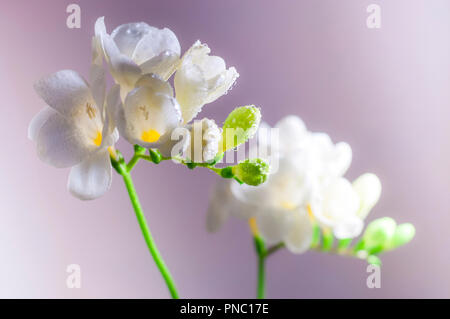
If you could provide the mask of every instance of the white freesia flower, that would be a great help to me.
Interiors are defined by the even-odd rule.
[[[221,57],[209,55],[210,51],[208,46],[197,41],[193,45],[184,55],[182,59],[181,64],[175,75],[174,83],[176,91],[176,97],[180,104],[185,123],[192,120],[205,104],[213,102],[228,91],[236,80],[239,75],[234,67],[227,69],[225,62]]]
[[[264,135],[259,134],[258,139],[259,148],[268,148],[268,159],[277,157],[278,165],[269,175],[266,183],[256,187],[227,182],[228,193],[223,190],[225,186],[219,188],[222,193],[218,196],[212,195],[208,218],[208,230],[217,231],[229,215],[233,215],[246,219],[253,218],[255,227],[267,243],[284,242],[287,248],[293,252],[300,253],[309,248],[312,235],[312,222],[317,221],[321,227],[331,229],[339,239],[357,236],[362,228],[364,218],[379,198],[381,186],[377,177],[372,174],[364,174],[351,185],[343,176],[349,167],[352,155],[350,145],[342,142],[334,144],[326,133],[309,132],[299,117],[288,116],[277,123],[279,142],[275,143]],[[232,203],[232,211],[225,208]]]
[[[135,83],[142,74],[155,73],[165,81],[172,75],[179,63],[180,51],[180,45],[175,34],[168,28],[160,29],[150,26],[144,22],[123,24],[114,29],[111,35],[107,33],[103,16],[96,20],[95,31],[96,37],[101,45],[104,54],[112,75],[117,83],[121,85],[122,97],[133,88]]]
[[[181,113],[177,100],[173,96],[173,90],[169,83],[162,80],[155,75],[143,75],[137,82],[134,89],[128,93],[123,104],[121,103],[119,108],[114,111],[117,126],[121,135],[131,143],[140,145],[146,148],[156,148],[165,149],[166,145],[171,143],[171,139],[172,131],[180,125],[182,120]],[[169,154],[163,154],[170,156]]]
[[[234,67],[226,69],[224,60],[216,56],[209,56],[210,49],[198,41],[180,58],[180,46],[177,38],[173,32],[167,28],[159,29],[143,23],[132,23],[121,25],[110,34],[107,33],[103,16],[96,21],[93,43],[96,48],[100,48],[108,64],[112,75],[121,88],[122,107],[114,111],[120,133],[131,143],[140,145],[147,148],[157,148],[166,156],[171,156],[173,147],[178,144],[176,154],[183,154],[189,146],[193,145],[189,131],[192,127],[190,123],[205,104],[213,102],[230,89],[238,76]],[[210,120],[206,119],[202,122],[207,126],[200,137],[205,148],[202,152],[202,161],[208,161],[217,154],[218,128]],[[168,80],[175,71],[175,93]],[[180,132],[179,128],[184,128],[186,132]]]
[[[118,86],[111,90],[105,107],[105,98],[103,76],[95,64],[91,72],[92,82],[90,86],[76,71],[63,70],[42,79],[35,84],[35,90],[48,105],[48,106],[35,116],[30,124],[28,134],[29,138],[36,143],[38,156],[44,161],[56,167],[72,167],[69,177],[68,188],[73,195],[84,200],[97,198],[107,191],[111,185],[112,171],[109,152],[118,138],[117,132],[106,109],[118,99],[119,95]]]
[[[317,220],[322,227],[332,229],[335,236],[340,239],[353,238],[359,235],[363,228],[365,218],[376,203],[377,203],[381,193],[381,184],[377,176],[371,173],[367,173],[362,175],[351,184],[346,178],[337,178],[323,186],[321,194],[321,198],[313,202],[312,209]]]

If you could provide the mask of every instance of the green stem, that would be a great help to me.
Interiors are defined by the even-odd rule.
[[[255,248],[258,258],[258,276],[257,281],[258,279],[257,292],[257,298],[260,299],[264,299],[265,297],[265,260],[267,256],[267,254],[264,242],[261,237],[255,235],[254,240]]]
[[[133,165],[126,166],[125,164],[113,165],[117,170],[120,175],[122,175],[124,181],[133,207],[140,227],[145,240],[149,250],[160,272],[164,279],[172,297],[172,298],[176,299],[180,298],[171,275],[160,254],[152,236],[150,230],[148,226],[140,203],[130,174],[129,173],[129,167],[133,167],[136,163],[133,163]]]
[[[265,297],[265,257],[259,256],[258,261],[258,285],[257,298],[260,299],[264,299]]]

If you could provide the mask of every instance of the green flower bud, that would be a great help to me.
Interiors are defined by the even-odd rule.
[[[223,128],[220,154],[241,144],[246,142],[248,139],[253,137],[257,130],[261,119],[261,114],[259,108],[252,106],[243,106],[235,109],[230,113],[224,123]]]
[[[135,143],[134,148],[135,153],[142,154],[144,154],[146,151],[147,150],[143,147],[137,144],[136,145]]]
[[[269,165],[264,161],[260,159],[248,159],[241,162],[237,165],[233,167],[233,173],[236,178],[244,183],[249,185],[256,186],[266,181],[269,170]]]
[[[372,265],[381,266],[381,261],[379,257],[375,255],[369,255],[367,258],[367,262]]]
[[[376,253],[380,252],[384,250],[385,246],[391,239],[394,235],[396,228],[396,223],[393,219],[388,217],[377,219],[371,222],[367,227],[362,239],[364,242],[365,250],[371,253]]]
[[[234,177],[233,168],[234,167],[231,166],[223,168],[220,170],[220,173],[221,177],[226,178],[232,178]]]
[[[415,228],[412,224],[408,223],[404,223],[397,226],[397,227],[394,234],[391,239],[387,245],[386,249],[394,249],[403,245],[404,245],[412,240],[415,235]]]
[[[162,158],[162,156],[159,150],[155,149],[149,149],[149,153],[152,160],[155,164],[159,164],[161,162]]]

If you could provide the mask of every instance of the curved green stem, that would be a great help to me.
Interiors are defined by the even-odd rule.
[[[113,166],[123,178],[133,207],[140,227],[145,240],[149,250],[161,274],[164,279],[173,299],[178,299],[179,297],[175,284],[171,275],[160,254],[152,236],[150,230],[148,226],[140,203],[130,174],[129,173],[130,167],[123,163],[123,164],[115,162]],[[132,163],[131,168],[136,164],[137,163]]]
[[[255,248],[258,258],[258,273],[257,298],[260,299],[264,299],[265,297],[265,260],[267,256],[267,253],[264,242],[261,237],[257,236],[254,236],[254,240]]]

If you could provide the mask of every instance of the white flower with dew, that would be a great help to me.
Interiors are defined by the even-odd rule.
[[[177,99],[180,104],[183,117],[184,123],[190,122],[201,110],[204,105],[213,102],[221,96],[227,93],[239,76],[239,75],[234,67],[226,68],[225,62],[221,57],[208,55],[211,51],[208,46],[197,41],[193,45],[184,55],[182,58],[180,66],[175,74],[174,84],[176,92]]]
[[[110,161],[110,152],[114,152],[113,147],[118,138],[118,133],[114,128],[108,108],[119,99],[119,89],[117,85],[110,91],[105,104],[104,84],[99,81],[102,77],[98,70],[90,73],[95,76],[90,86],[77,72],[70,70],[63,70],[42,79],[35,84],[35,90],[48,105],[34,117],[29,126],[28,135],[30,139],[36,143],[38,156],[45,162],[56,167],[71,167],[68,183],[68,188],[73,195],[84,200],[93,199],[102,195],[111,187],[112,169]]]
[[[112,75],[117,83],[121,85],[122,95],[123,98],[134,86],[135,83],[142,74],[155,73],[165,81],[171,76],[179,64],[180,56],[180,45],[176,36],[169,28],[158,29],[143,22],[123,24],[115,28],[110,35],[107,33],[103,16],[96,20],[95,29],[96,37],[101,45],[106,60]]]

